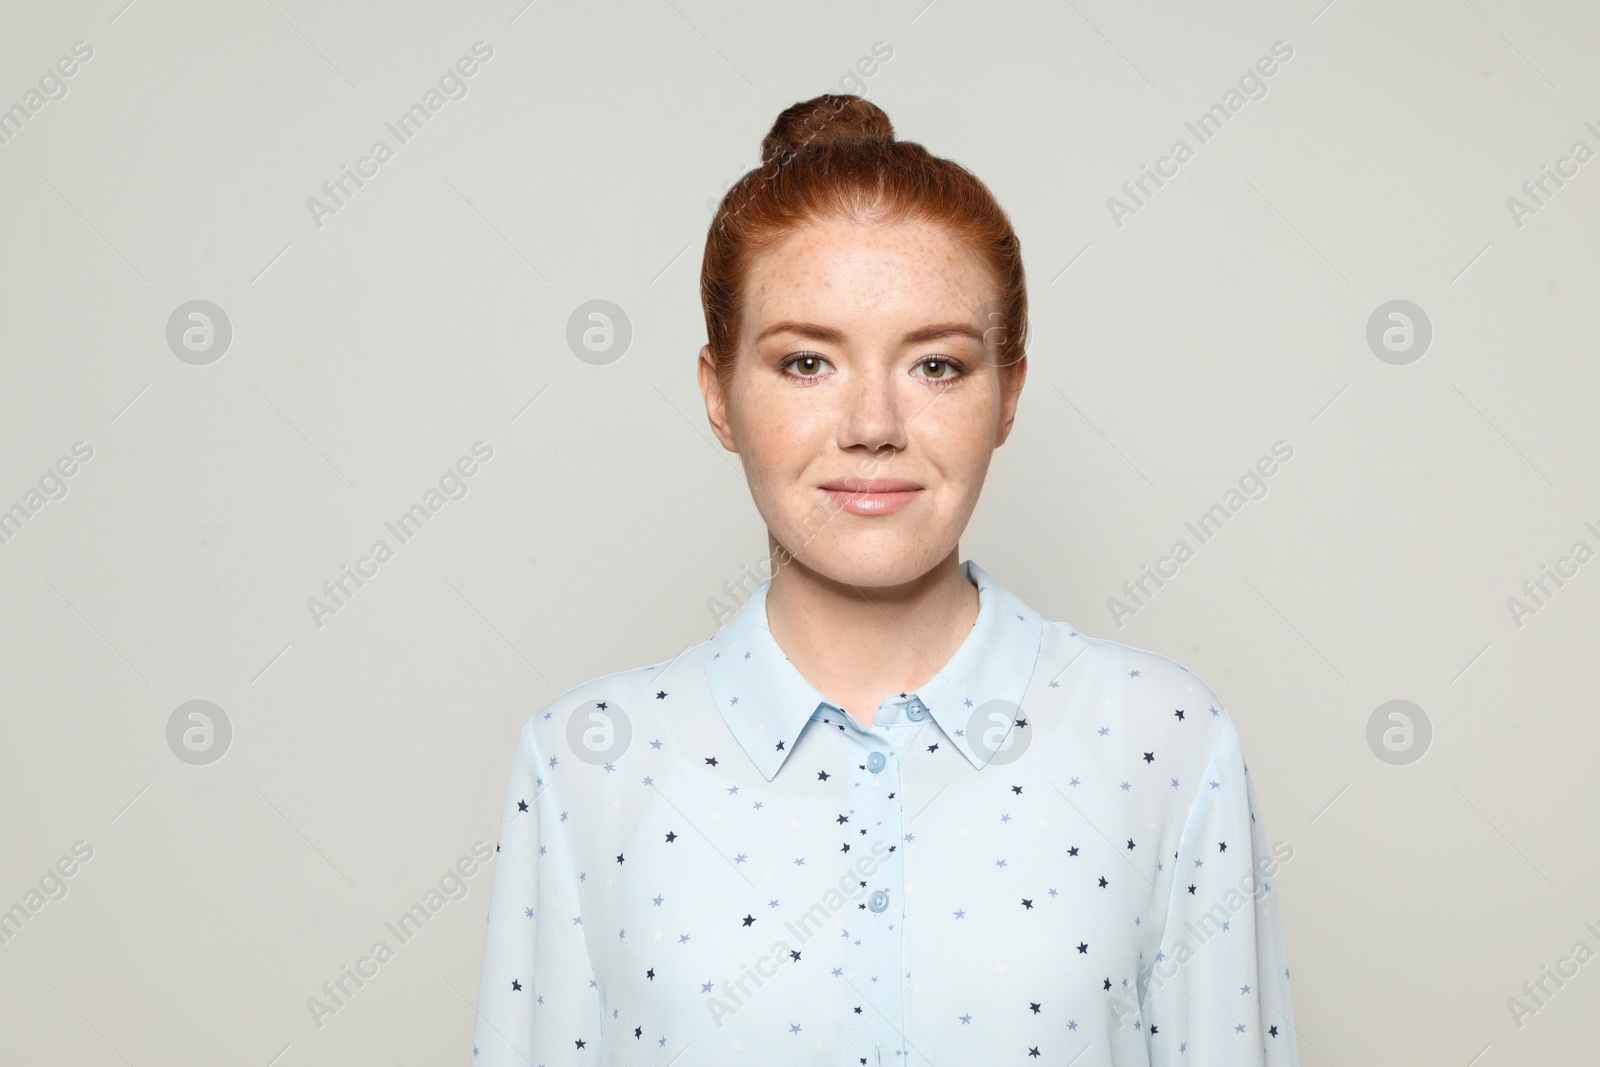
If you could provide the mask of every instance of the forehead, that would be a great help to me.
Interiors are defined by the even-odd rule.
[[[762,323],[787,319],[842,322],[868,315],[877,322],[965,318],[997,295],[993,279],[973,254],[942,227],[922,222],[865,222],[830,220],[806,224],[754,259],[747,280],[743,332],[749,336],[759,332]]]

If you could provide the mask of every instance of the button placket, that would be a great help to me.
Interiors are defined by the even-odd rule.
[[[904,832],[899,783],[900,762],[897,745],[887,753],[874,747],[858,765],[854,793],[857,799],[852,821],[859,823],[850,854],[871,858],[871,866],[857,869],[861,897],[854,898],[847,951],[853,1062],[878,1063],[901,1047],[905,1013],[903,978],[903,870],[900,846]],[[863,743],[888,743],[877,727],[864,733]],[[890,716],[884,727],[896,725]]]

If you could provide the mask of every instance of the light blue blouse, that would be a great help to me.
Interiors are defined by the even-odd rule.
[[[980,614],[955,655],[924,687],[885,699],[867,730],[799,675],[766,627],[766,582],[714,636],[666,662],[597,678],[558,696],[524,726],[511,769],[493,880],[473,1051],[475,1065],[871,1065],[1298,1065],[1287,965],[1273,876],[1294,850],[1265,836],[1234,723],[1203,681],[1169,658],[1048,622],[969,559],[962,570],[979,590]]]

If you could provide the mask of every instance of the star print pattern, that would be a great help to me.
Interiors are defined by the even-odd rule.
[[[783,654],[766,626],[765,583],[716,635],[672,660],[595,679],[556,697],[523,726],[512,763],[493,875],[472,1062],[486,1067],[700,1063],[928,1067],[946,1063],[1299,1067],[1274,873],[1293,852],[1267,839],[1233,720],[1201,679],[1171,659],[1047,621],[968,560],[962,572],[979,589],[979,618],[953,657],[925,686],[885,698],[870,729],[811,687]],[[575,758],[567,742],[570,716],[603,703],[629,720],[632,744],[603,765]],[[1012,709],[994,725],[991,701]]]

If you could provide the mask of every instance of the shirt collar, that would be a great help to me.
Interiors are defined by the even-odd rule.
[[[779,647],[767,625],[766,598],[771,582],[768,578],[708,642],[704,669],[710,693],[732,733],[767,780],[773,780],[807,723],[820,706],[836,707],[802,676]],[[945,666],[906,698],[917,697],[957,749],[977,768],[983,768],[991,753],[987,746],[969,744],[967,725],[975,708],[1000,699],[1019,707],[1031,677],[1040,648],[1043,620],[1031,607],[991,578],[971,559],[962,564],[962,574],[979,589],[979,613],[971,630]]]

